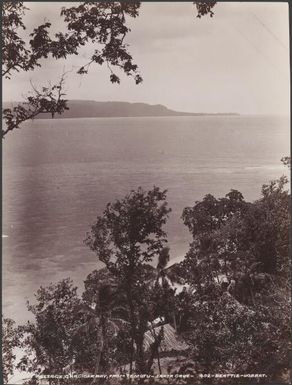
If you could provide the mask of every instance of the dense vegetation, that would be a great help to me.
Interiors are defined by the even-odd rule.
[[[180,379],[181,383],[234,383],[234,379],[199,378],[199,373],[263,373],[267,377],[254,379],[258,383],[289,382],[290,329],[289,322],[290,296],[289,255],[290,193],[286,190],[287,177],[282,177],[263,186],[260,199],[252,203],[246,202],[240,192],[232,190],[224,197],[218,199],[210,195],[183,210],[182,218],[193,237],[189,250],[182,262],[168,267],[169,253],[167,235],[163,229],[170,211],[166,199],[166,192],[156,187],[147,192],[140,188],[118,201],[108,204],[102,215],[98,216],[85,241],[104,265],[103,269],[93,271],[84,282],[84,290],[80,299],[71,279],[66,279],[38,290],[34,304],[28,304],[28,309],[33,313],[35,321],[16,328],[12,320],[5,320],[3,333],[4,353],[3,359],[5,380],[12,374],[14,365],[13,348],[18,345],[26,352],[17,367],[36,375],[29,383],[37,385],[37,375],[78,373],[99,374],[149,374],[154,373],[189,374],[195,377]],[[82,378],[73,383],[130,383],[128,378],[95,380]],[[140,379],[134,383],[166,383],[178,380]],[[251,380],[241,377],[236,383],[247,383]],[[49,379],[52,384],[59,380]],[[286,157],[283,162],[290,163]]]

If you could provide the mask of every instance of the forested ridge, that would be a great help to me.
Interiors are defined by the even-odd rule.
[[[129,193],[124,199],[108,204],[102,214],[98,216],[84,241],[104,265],[102,269],[93,271],[85,278],[83,293],[79,296],[72,280],[68,278],[38,290],[34,301],[28,304],[28,310],[34,314],[34,322],[16,326],[12,320],[3,318],[3,369],[6,382],[16,367],[30,374],[29,384],[37,384],[41,375],[92,374],[141,374],[140,383],[171,383],[171,378],[143,379],[144,374],[189,374],[190,378],[180,378],[180,383],[234,383],[234,379],[222,378],[198,378],[200,373],[264,373],[266,377],[253,379],[257,383],[289,383],[290,327],[290,283],[289,258],[290,194],[287,187],[287,178],[283,176],[262,187],[260,199],[247,203],[239,191],[232,190],[220,199],[209,194],[183,210],[182,219],[192,235],[189,251],[181,262],[168,266],[171,252],[167,246],[167,234],[163,229],[171,210],[167,203],[167,192],[155,187],[148,192],[140,188]],[[128,378],[118,379],[74,379],[74,383],[130,383]],[[13,347],[21,347],[24,353],[20,362],[14,361]],[[51,379],[49,383],[72,383],[72,379]],[[250,383],[250,378],[237,378],[237,383]],[[284,157],[283,162],[289,165],[291,160]]]
[[[217,116],[234,115],[240,115],[233,113],[211,113],[189,112],[181,112],[172,110],[160,104],[154,105],[144,103],[140,103],[118,102],[114,101],[102,102],[86,100],[67,100],[68,109],[58,116],[59,119],[66,118],[78,118],[111,117],[130,117],[175,116],[206,116],[213,115]],[[46,113],[41,113],[35,118],[47,119],[51,119],[51,116]],[[5,108],[13,107],[15,105],[21,105],[21,103],[4,103]]]

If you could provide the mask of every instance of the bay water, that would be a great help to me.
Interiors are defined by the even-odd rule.
[[[40,287],[70,276],[82,291],[83,282],[89,272],[102,266],[94,253],[85,246],[83,241],[97,215],[101,215],[107,203],[122,198],[133,189],[140,186],[147,190],[155,185],[168,190],[167,199],[172,210],[166,228],[172,260],[180,259],[187,251],[191,238],[181,219],[182,208],[193,205],[209,193],[221,198],[232,189],[240,190],[246,199],[250,201],[260,198],[261,185],[288,172],[279,160],[290,153],[290,127],[288,117],[268,116],[188,116],[182,117],[99,118],[37,120],[24,124],[22,128],[7,135],[3,143],[3,209],[2,228],[3,314],[11,317],[20,323],[31,317],[26,310],[26,300],[33,301],[33,293]]]

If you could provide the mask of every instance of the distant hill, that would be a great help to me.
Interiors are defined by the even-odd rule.
[[[69,100],[68,103],[69,110],[65,111],[62,115],[55,115],[59,118],[74,118],[97,117],[133,117],[178,116],[224,115],[239,115],[232,113],[193,113],[173,111],[162,105],[152,105],[144,103],[140,103],[118,102],[114,101],[106,102],[102,102],[82,100]],[[50,114],[42,114],[37,117],[40,118],[51,118]],[[11,107],[11,103],[4,103],[3,107]]]

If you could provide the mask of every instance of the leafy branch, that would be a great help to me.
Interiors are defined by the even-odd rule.
[[[2,117],[4,121],[4,129],[2,129],[2,139],[11,131],[20,127],[22,123],[28,120],[33,119],[38,115],[42,113],[50,113],[54,117],[56,113],[60,114],[69,109],[67,106],[67,100],[63,99],[65,93],[63,92],[66,74],[64,73],[61,77],[60,81],[55,85],[50,85],[39,90],[31,83],[32,87],[32,91],[30,95],[27,96],[25,101],[11,108],[5,108],[2,112]]]

